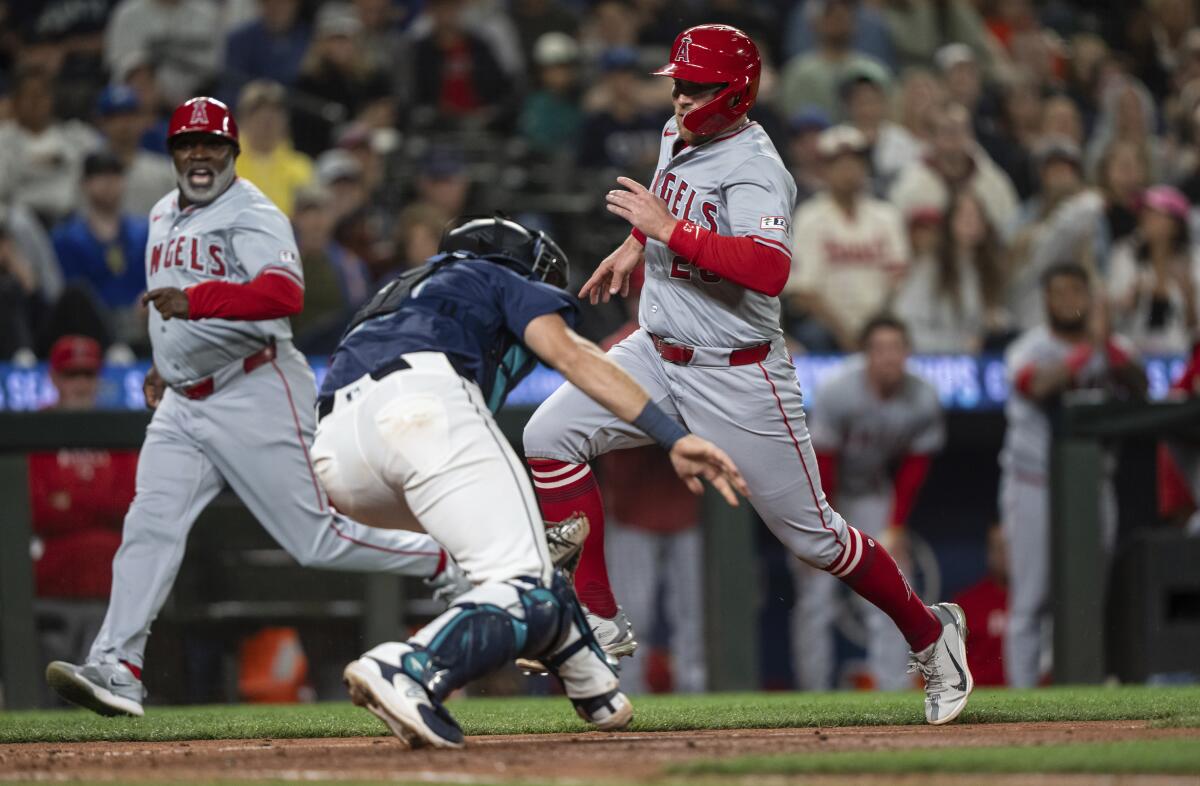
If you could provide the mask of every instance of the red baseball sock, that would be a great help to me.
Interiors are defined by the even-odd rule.
[[[907,640],[913,652],[920,652],[938,639],[942,631],[942,624],[913,590],[891,556],[877,540],[861,534],[857,529],[848,526],[849,540],[845,552],[827,569],[831,574],[845,582],[851,589],[886,613],[895,623]]]
[[[571,464],[553,459],[530,458],[528,463],[532,471],[535,489],[543,516],[547,521],[556,522],[561,521],[576,513],[584,513],[589,521],[589,531],[575,576],[575,587],[580,600],[594,614],[610,618],[616,615],[617,607],[610,584],[605,560],[603,503],[596,479],[588,465]]]

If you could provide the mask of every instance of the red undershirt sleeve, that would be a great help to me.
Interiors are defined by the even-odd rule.
[[[275,319],[300,313],[303,308],[304,291],[292,273],[282,268],[267,268],[249,283],[235,283],[223,281],[209,281],[185,289],[189,304],[189,319],[219,318],[232,320],[255,321]]]
[[[924,483],[929,471],[931,463],[930,456],[922,454],[909,454],[902,459],[895,473],[894,480],[894,496],[891,522],[892,526],[904,526],[914,506],[920,490]]]
[[[821,486],[827,500],[832,505],[837,490],[838,476],[837,470],[838,458],[836,453],[817,451],[816,456]]]
[[[671,251],[683,257],[693,265],[708,270],[749,289],[773,297],[781,293],[789,275],[791,266],[790,255],[781,243],[776,248],[777,241],[749,236],[724,236],[688,221],[679,221],[667,244]]]

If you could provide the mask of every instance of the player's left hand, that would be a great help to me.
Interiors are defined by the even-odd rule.
[[[678,222],[670,213],[665,202],[635,180],[625,177],[618,177],[617,182],[627,190],[614,189],[609,191],[606,196],[608,211],[624,219],[647,236],[663,243],[667,243]]]
[[[692,433],[676,441],[669,455],[676,473],[692,493],[698,495],[703,493],[702,477],[710,482],[732,507],[739,505],[735,492],[748,496],[749,490],[739,470],[726,453],[711,443]]]
[[[173,318],[187,319],[189,314],[189,301],[186,293],[182,289],[168,287],[151,290],[142,295],[141,302],[143,306],[151,304],[158,310],[164,320],[169,320]]]

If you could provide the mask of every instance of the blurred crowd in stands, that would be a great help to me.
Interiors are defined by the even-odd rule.
[[[228,0],[8,0],[0,12],[0,358],[46,359],[54,339],[66,333],[92,335],[115,361],[148,353],[139,293],[148,208],[174,185],[164,143],[165,115],[194,94],[214,94],[234,107],[244,137],[237,172],[260,186],[294,221],[308,281],[305,312],[294,325],[302,350],[327,353],[350,311],[386,279],[432,253],[445,220],[458,213],[499,209],[554,232],[571,254],[580,281],[626,229],[603,210],[602,196],[615,174],[651,179],[662,125],[669,114],[669,80],[649,77],[680,28],[716,20],[741,27],[757,40],[766,66],[753,118],[767,128],[795,175],[801,197],[794,216],[795,268],[785,299],[785,328],[799,351],[848,351],[868,317],[889,309],[909,323],[917,353],[995,350],[1041,317],[1038,275],[1056,261],[1084,263],[1107,298],[1106,326],[1130,335],[1145,353],[1183,353],[1195,329],[1198,261],[1192,236],[1200,190],[1200,10],[1192,0],[1149,0],[1101,4],[1070,0],[663,0]],[[624,316],[616,306],[587,326],[596,338],[616,328]]]
[[[670,80],[650,77],[683,27],[704,22],[732,23],[755,38],[765,63],[752,118],[767,130],[797,181],[792,275],[783,296],[783,327],[796,352],[853,352],[863,326],[884,311],[903,320],[915,354],[996,352],[1043,319],[1042,276],[1065,262],[1088,270],[1099,303],[1089,335],[1120,332],[1143,354],[1188,354],[1196,337],[1200,262],[1200,2],[1194,0],[350,0],[0,0],[0,362],[48,361],[62,408],[92,407],[98,368],[147,356],[144,256],[150,208],[175,185],[164,133],[171,108],[193,95],[214,95],[233,107],[242,132],[237,174],[256,183],[293,221],[306,279],[305,310],[292,321],[298,347],[309,354],[329,354],[354,309],[391,278],[435,253],[443,226],[455,215],[498,210],[554,234],[570,255],[577,286],[629,230],[604,209],[604,194],[618,174],[649,182],[670,108]],[[103,506],[83,492],[101,472],[132,480],[130,457],[64,452],[35,457],[41,596],[104,597],[108,576],[76,571],[77,539],[91,553],[115,551],[117,518],[133,489],[124,481]],[[627,604],[677,620],[698,618],[698,510],[681,495],[612,501],[616,572],[632,565]],[[988,579],[962,598],[991,640],[977,649],[979,678],[998,683],[1005,575],[1000,530],[992,530]],[[673,624],[676,689],[702,688],[705,665],[678,654],[698,651],[699,627]],[[588,309],[581,331],[596,339],[632,330],[628,302]],[[665,565],[691,565],[662,583],[633,586]],[[611,474],[649,472],[634,458],[607,468]],[[652,656],[636,678],[656,682]],[[76,631],[64,649],[87,638]]]

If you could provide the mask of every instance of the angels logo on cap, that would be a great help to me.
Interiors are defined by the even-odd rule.
[[[689,53],[689,48],[692,40],[690,36],[684,36],[679,43],[679,48],[675,60],[677,62],[681,62],[690,64]]]
[[[207,101],[203,100],[198,100],[193,105],[193,109],[189,125],[208,125],[207,106]]]

